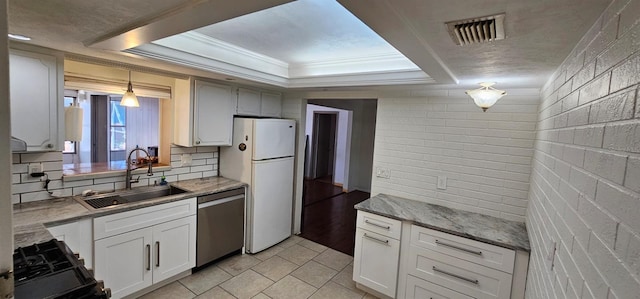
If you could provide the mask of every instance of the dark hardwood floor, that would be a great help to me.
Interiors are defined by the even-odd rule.
[[[341,187],[336,186],[331,183],[332,181],[331,177],[324,177],[313,180],[304,180],[304,191],[303,198],[304,206],[312,205],[317,202],[344,193]]]
[[[352,207],[356,204],[370,197],[369,193],[358,191],[343,193],[340,187],[340,193],[335,193],[335,186],[329,183],[325,183],[318,181],[305,181],[304,199],[305,205],[303,208],[302,227],[302,232],[300,236],[352,256],[355,244],[356,210]]]

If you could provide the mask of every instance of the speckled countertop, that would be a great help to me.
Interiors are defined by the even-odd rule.
[[[511,221],[482,214],[464,211],[389,195],[379,194],[356,205],[356,209],[403,221],[409,221],[417,225],[479,241],[516,250],[530,251],[530,246],[525,224],[521,222]]]
[[[185,193],[163,197],[159,199],[148,200],[95,210],[88,209],[76,201],[76,197],[70,197],[19,204],[14,204],[13,209],[14,243],[15,248],[41,242],[47,241],[53,238],[45,227],[72,222],[87,218],[93,218],[106,215],[155,205],[180,200],[187,198],[210,194],[243,187],[244,183],[222,177],[208,177],[208,178],[188,180],[172,183],[171,185],[189,191]],[[142,189],[150,187],[140,187],[135,189]]]

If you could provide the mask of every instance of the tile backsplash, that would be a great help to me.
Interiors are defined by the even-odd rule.
[[[107,177],[67,180],[63,180],[63,158],[61,152],[41,152],[37,153],[19,153],[13,154],[12,174],[12,203],[26,202],[49,199],[53,197],[61,197],[81,194],[83,190],[111,191],[125,188],[125,175],[121,172]],[[171,166],[169,170],[155,170],[153,176],[146,176],[140,173],[140,182],[133,186],[139,186],[152,185],[164,175],[168,182],[215,176],[218,176],[218,147],[182,147],[171,145]],[[29,163],[42,163],[43,170],[50,180],[49,190],[53,195],[49,194],[44,188],[44,178],[32,178],[28,173]],[[191,165],[182,165],[182,155],[191,155]]]

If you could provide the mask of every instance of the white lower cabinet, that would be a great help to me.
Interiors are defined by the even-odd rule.
[[[358,210],[353,280],[366,291],[374,291],[382,295],[394,298],[450,298],[519,299],[524,298],[524,288],[529,256],[527,252],[513,250],[449,234],[374,214]]]
[[[64,241],[73,252],[79,254],[81,259],[84,259],[86,268],[93,268],[93,238],[92,234],[93,230],[92,225],[92,219],[88,218],[87,219],[79,220],[74,222],[52,226],[46,227],[52,236],[58,240]]]
[[[400,253],[400,232],[401,222],[374,214],[358,211],[354,255],[354,262],[353,277],[354,281],[381,294],[391,297],[395,297],[397,287],[398,275],[398,268]]]
[[[353,256],[357,257],[354,261],[354,280],[359,283],[390,297],[394,297],[396,292],[398,268],[398,262],[400,251],[400,241],[359,228],[356,230],[356,245]]]
[[[196,216],[192,216],[157,225],[153,227],[153,246],[154,252],[152,253],[153,259],[153,280],[156,282],[164,280],[194,267],[195,247],[196,225]]]
[[[434,299],[456,299],[460,298],[467,299],[473,299],[473,297],[467,296],[460,293],[454,291],[415,277],[408,274],[406,282],[406,293],[405,298],[410,299],[423,299],[427,298]]]
[[[152,228],[134,230],[134,231],[95,241],[95,276],[99,279],[104,280],[105,286],[111,289],[113,298],[119,298],[152,285],[152,268],[151,264],[152,254],[151,246],[152,242]]]
[[[110,215],[94,219],[94,235],[104,237],[94,241],[95,259],[95,277],[105,281],[105,286],[112,289],[112,298],[120,298],[187,271],[195,266],[196,218],[195,214],[196,202],[194,197],[186,200]],[[105,233],[109,231],[117,232],[113,234]],[[191,215],[184,216],[185,212]],[[162,215],[175,215],[164,217]]]
[[[457,259],[447,255],[410,245],[409,248],[409,263],[407,266],[408,274],[456,291],[474,298],[509,298],[510,294],[512,275],[501,271]]]

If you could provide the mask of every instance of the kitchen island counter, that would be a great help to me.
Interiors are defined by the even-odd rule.
[[[403,221],[409,221],[416,225],[487,243],[511,249],[531,252],[525,224],[521,222],[507,220],[486,215],[446,207],[384,194],[379,194],[356,205],[355,209]]]
[[[178,195],[169,196],[100,209],[92,210],[86,208],[76,200],[78,196],[38,201],[13,205],[14,248],[25,246],[50,240],[54,237],[47,231],[46,227],[68,223],[88,218],[93,218],[175,201],[245,187],[245,183],[221,177],[209,177],[207,178],[187,180],[173,183],[170,185],[189,191]]]

